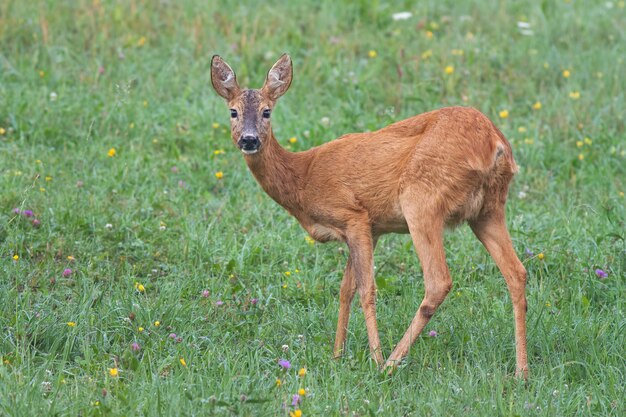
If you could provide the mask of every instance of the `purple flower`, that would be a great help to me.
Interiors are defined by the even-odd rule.
[[[105,69],[104,66],[100,66],[98,70],[98,72],[101,76],[102,75],[105,73]]]
[[[13,211],[14,214],[20,214],[21,210],[18,208],[14,208]]]
[[[26,217],[33,217],[34,215],[33,211],[31,210],[25,210],[21,213]]]
[[[170,333],[168,337],[172,339],[176,339],[177,335],[174,333]]]
[[[438,334],[435,330],[431,330],[428,334],[430,337],[434,337],[438,336]]]
[[[135,352],[139,351],[141,348],[139,344],[135,342],[131,344],[131,350]]]
[[[258,303],[258,299],[256,298],[252,298],[250,301],[252,305],[256,305]]]
[[[33,227],[37,228],[40,227],[41,223],[40,220],[36,219],[33,219],[31,223]]]
[[[596,269],[595,272],[597,276],[601,279],[604,279],[608,277],[608,273],[601,269]]]
[[[299,403],[301,399],[299,395],[297,394],[296,394],[292,396],[292,401],[291,405],[293,406],[297,406]]]
[[[285,359],[281,359],[278,361],[278,365],[282,367],[282,368],[286,370],[291,368],[291,365],[289,361]]]
[[[225,302],[221,300],[217,300],[219,301],[216,301],[216,305],[218,306],[222,306],[224,303]]]
[[[209,297],[210,294],[208,290],[207,291],[206,289],[202,291],[202,297],[206,298]]]
[[[70,268],[68,268],[63,271],[62,276],[65,278],[69,277],[73,272]]]
[[[177,166],[172,166],[171,168],[171,172],[173,173],[177,173],[179,170]]]
[[[525,254],[529,257],[533,257],[534,255],[533,251],[531,249],[527,248],[525,250]]]

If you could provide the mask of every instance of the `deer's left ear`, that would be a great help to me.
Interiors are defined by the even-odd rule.
[[[214,55],[211,62],[211,78],[212,84],[217,93],[224,98],[229,101],[239,94],[240,88],[237,82],[235,73],[227,63],[218,55]]]
[[[284,94],[288,89],[292,81],[293,72],[291,59],[288,54],[283,54],[270,70],[267,75],[265,83],[262,90],[271,100],[276,100]]]

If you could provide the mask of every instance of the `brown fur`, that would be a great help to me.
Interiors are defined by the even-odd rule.
[[[380,235],[393,232],[410,233],[424,271],[425,296],[409,328],[385,364],[392,367],[403,357],[450,290],[452,283],[445,259],[443,244],[443,228],[467,221],[490,253],[503,273],[512,296],[516,326],[517,374],[527,376],[525,312],[526,304],[524,292],[526,271],[514,252],[504,221],[504,207],[510,181],[517,170],[509,142],[486,116],[472,108],[450,107],[411,117],[374,132],[350,134],[304,152],[292,153],[283,149],[275,139],[268,120],[255,121],[261,145],[257,153],[244,156],[246,163],[263,189],[294,216],[313,238],[321,242],[336,240],[347,243],[350,254],[340,292],[340,312],[334,354],[339,357],[344,347],[351,300],[358,289],[366,320],[370,348],[377,363],[383,364],[375,313],[375,289],[373,269],[373,250]],[[262,90],[244,90],[232,88],[233,72],[219,57],[214,57],[212,64],[213,84],[220,95],[227,99],[231,108],[244,109],[240,113],[273,109],[276,100],[287,90],[292,78],[291,61],[285,54],[270,71]],[[237,142],[244,128],[249,130],[250,119],[232,119],[233,140]],[[228,80],[229,85],[219,86],[219,79]]]

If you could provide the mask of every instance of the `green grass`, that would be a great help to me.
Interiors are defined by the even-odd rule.
[[[269,2],[8,0],[0,3],[0,407],[0,415],[288,415],[293,393],[307,388],[301,407],[304,416],[321,415],[625,415],[626,167],[625,95],[626,13],[623,1],[597,1],[365,2]],[[380,375],[370,360],[363,317],[355,302],[345,358],[331,360],[340,281],[347,254],[338,244],[310,245],[298,223],[264,194],[252,177],[226,131],[228,109],[210,86],[210,57],[218,52],[235,68],[241,84],[259,88],[270,65],[286,50],[293,56],[295,73],[293,85],[274,112],[273,127],[283,146],[303,150],[350,132],[376,129],[412,115],[448,105],[472,105],[487,114],[509,138],[521,170],[511,187],[507,219],[516,249],[528,270],[529,381],[515,380],[512,306],[501,275],[465,225],[445,237],[454,289],[425,331],[436,330],[438,337],[420,336],[403,367],[391,377]],[[408,236],[386,235],[377,247],[378,318],[384,353],[388,355],[415,313],[423,294],[421,270]],[[414,16],[405,21],[393,21],[390,14],[407,10]],[[12,209],[33,210],[40,227]],[[290,360],[294,368],[284,373],[276,364],[281,357]],[[517,21],[529,21],[533,35],[523,35]],[[598,279],[596,268],[606,270],[608,278]],[[296,375],[300,367],[309,369],[304,379]],[[117,366],[119,377],[108,375]]]

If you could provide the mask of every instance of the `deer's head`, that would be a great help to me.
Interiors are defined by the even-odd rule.
[[[270,120],[272,111],[277,101],[288,89],[292,80],[292,65],[290,57],[284,53],[268,72],[264,86],[260,89],[241,89],[237,82],[235,73],[225,61],[217,55],[213,56],[211,64],[211,81],[216,92],[226,100],[230,109],[231,125],[231,134],[235,143],[244,154],[254,154],[262,150],[271,133]]]

